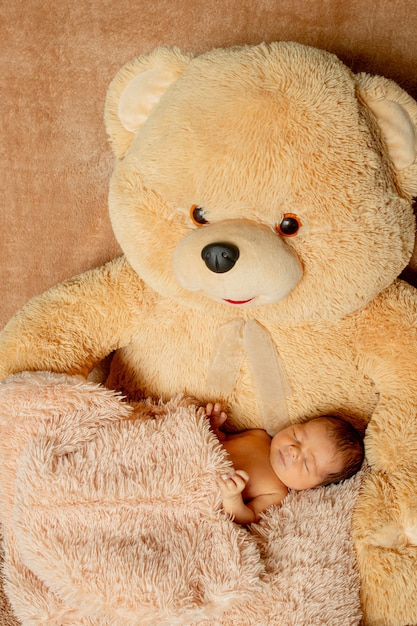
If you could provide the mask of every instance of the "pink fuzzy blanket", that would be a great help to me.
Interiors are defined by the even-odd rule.
[[[231,522],[221,510],[217,476],[228,471],[229,462],[198,407],[179,397],[166,404],[140,403],[131,406],[113,392],[79,378],[41,373],[15,375],[0,383],[0,500],[5,552],[4,573],[6,592],[17,617],[24,625],[87,626],[181,625],[192,624],[201,626],[302,625],[354,626],[360,623],[359,584],[350,535],[350,519],[361,479],[360,475],[337,486],[289,494],[282,507],[270,510],[250,531]]]

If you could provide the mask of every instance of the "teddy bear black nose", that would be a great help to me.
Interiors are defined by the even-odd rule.
[[[201,252],[201,256],[207,266],[212,272],[219,273],[224,273],[229,271],[233,268],[239,257],[239,249],[234,244],[226,243],[213,243],[205,246]]]

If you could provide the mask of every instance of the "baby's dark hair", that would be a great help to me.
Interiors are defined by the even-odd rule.
[[[338,452],[342,457],[344,462],[341,472],[329,473],[323,480],[322,485],[327,485],[331,483],[336,483],[351,477],[358,472],[362,465],[364,458],[364,446],[363,437],[351,423],[339,417],[329,415],[325,415],[314,419],[325,421],[327,426],[327,432],[329,436],[334,442]]]

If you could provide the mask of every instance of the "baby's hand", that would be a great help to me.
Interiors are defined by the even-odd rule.
[[[249,475],[243,470],[236,470],[230,475],[226,477],[221,479],[220,484],[220,488],[222,493],[223,499],[230,499],[234,498],[242,493],[245,487],[249,480]]]
[[[220,441],[225,440],[227,435],[221,430],[221,426],[223,425],[227,418],[227,414],[222,410],[220,403],[208,403],[205,408],[206,414],[210,420],[210,424],[211,428]]]

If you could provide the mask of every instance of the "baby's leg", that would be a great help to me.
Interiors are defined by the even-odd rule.
[[[205,408],[206,414],[210,421],[210,425],[214,433],[220,441],[224,441],[227,437],[226,433],[221,430],[221,426],[223,425],[227,418],[227,414],[222,410],[220,403],[208,403]]]

